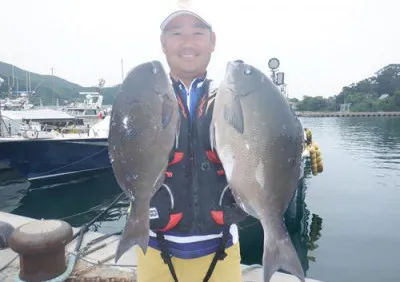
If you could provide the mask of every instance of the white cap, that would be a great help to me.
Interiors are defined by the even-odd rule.
[[[187,7],[175,10],[167,16],[161,24],[160,28],[162,29],[160,30],[164,30],[167,25],[175,18],[178,16],[183,15],[191,15],[195,17],[205,24],[208,28],[212,28],[211,24],[203,17],[206,13],[206,11],[201,11],[200,8],[193,4],[188,7]]]

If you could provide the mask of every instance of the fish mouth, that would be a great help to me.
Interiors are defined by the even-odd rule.
[[[158,74],[162,72],[163,70],[163,68],[160,62],[158,61],[151,61],[152,70],[153,74]]]
[[[238,60],[228,62],[226,66],[225,78],[224,79],[227,84],[226,86],[229,91],[235,93],[239,96],[247,96],[254,92],[253,86],[248,84],[246,77],[248,77],[254,73],[252,66],[247,64],[242,60],[238,59]]]
[[[242,72],[242,76],[243,75],[247,76],[252,74],[253,73],[253,69],[251,65],[244,63],[244,61],[239,59],[237,60],[228,62],[226,68],[226,73],[238,73]]]
[[[243,64],[244,64],[244,61],[240,60],[236,60],[234,61],[230,61],[227,63],[226,70],[228,72],[230,72],[238,67]]]

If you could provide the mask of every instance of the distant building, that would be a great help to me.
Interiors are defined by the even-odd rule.
[[[377,99],[382,100],[383,100],[387,98],[388,96],[389,98],[389,94],[383,94]]]
[[[350,107],[351,103],[343,103],[345,104],[340,104],[340,112],[350,112]]]

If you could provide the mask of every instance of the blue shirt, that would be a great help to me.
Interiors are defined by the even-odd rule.
[[[193,80],[191,84],[189,89],[186,89],[185,85],[180,81],[174,82],[179,84],[178,85],[181,92],[179,93],[182,100],[188,107],[190,114],[192,120],[193,118],[193,113],[195,112],[195,108],[198,100],[204,93],[205,90],[204,85],[205,77],[201,77],[203,78],[198,78]]]

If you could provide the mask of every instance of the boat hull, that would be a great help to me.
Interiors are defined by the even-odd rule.
[[[70,174],[111,168],[108,152],[108,145],[107,138],[90,138],[86,139],[80,138],[78,139],[73,139],[21,140],[4,141],[0,142],[0,164],[18,170],[29,180],[41,179]]]
[[[59,176],[76,173],[107,169],[111,168],[108,152],[108,142],[107,138],[73,138],[63,139],[13,139],[6,140],[4,139],[0,141],[0,168],[15,169],[21,173],[29,180],[41,179]],[[307,158],[307,154],[303,154],[303,159],[301,165],[299,181],[304,177],[304,166]]]

